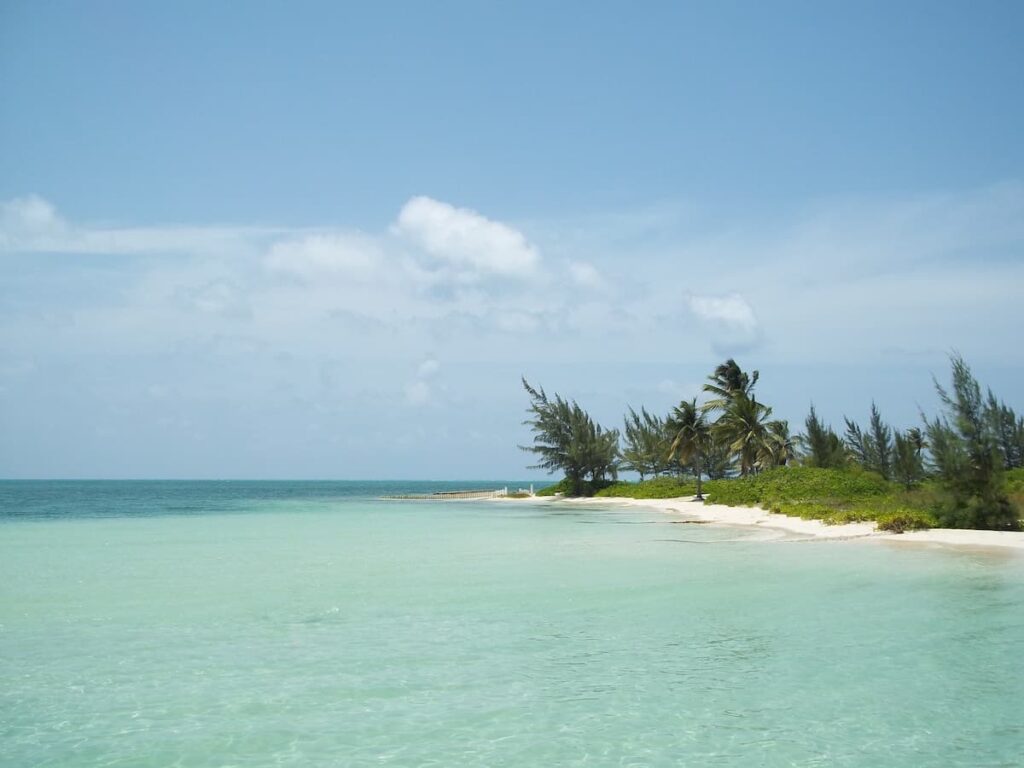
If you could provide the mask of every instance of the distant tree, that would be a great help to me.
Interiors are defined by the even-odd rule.
[[[705,474],[709,480],[717,480],[729,477],[734,472],[734,455],[727,443],[711,439],[704,456],[703,469]]]
[[[876,472],[887,479],[892,479],[892,468],[894,447],[892,428],[885,424],[875,403],[872,403],[868,432],[863,432],[858,424],[847,418],[845,419],[846,427],[845,443],[852,458],[867,470]]]
[[[902,433],[898,431],[894,432],[893,467],[893,479],[903,484],[905,488],[910,489],[924,477],[923,451],[924,445],[923,435],[919,429],[913,428]]]
[[[772,411],[770,407],[757,402],[753,397],[741,391],[737,391],[726,403],[721,415],[712,427],[712,434],[714,438],[728,445],[733,454],[737,456],[741,477],[758,470],[768,433],[767,423]]]
[[[1017,417],[1013,409],[997,399],[989,388],[985,408],[986,417],[989,422],[996,444],[1002,456],[1004,469],[1012,469],[1024,466],[1024,417]]]
[[[670,441],[667,437],[665,420],[648,412],[643,407],[638,415],[631,407],[624,421],[622,457],[621,469],[634,471],[638,473],[642,482],[647,475],[656,476],[667,469],[667,462],[665,456]]]
[[[940,511],[940,520],[945,526],[956,527],[1018,530],[1020,526],[1020,515],[1003,490],[1003,459],[990,417],[986,410],[979,385],[963,358],[955,354],[951,356],[952,386],[949,391],[935,381],[935,386],[944,408],[943,414],[931,420],[925,419],[927,439],[933,466],[952,500]]]
[[[522,383],[530,398],[529,412],[531,417],[523,422],[534,431],[533,445],[519,447],[537,455],[540,460],[530,468],[540,468],[552,472],[561,470],[569,481],[572,495],[581,495],[584,482],[588,477],[595,483],[610,477],[617,477],[619,431],[602,429],[575,401],[569,401],[556,394],[550,399],[542,388],[534,388],[523,378]]]
[[[764,468],[785,466],[795,457],[796,447],[795,439],[790,436],[788,422],[784,420],[776,420],[767,423],[767,427],[764,437],[764,441],[759,458],[759,464]]]
[[[803,451],[803,463],[809,466],[824,468],[839,468],[846,465],[846,453],[843,443],[834,431],[820,420],[812,403],[809,414],[805,422],[805,433],[796,438]]]
[[[674,436],[669,449],[669,456],[677,460],[681,466],[688,466],[697,480],[696,499],[703,499],[701,482],[705,458],[712,441],[710,429],[701,411],[694,401],[683,401],[674,410],[666,421],[666,427]]]
[[[723,410],[731,400],[740,395],[752,398],[754,389],[759,377],[759,372],[755,370],[751,375],[744,373],[734,359],[730,358],[723,363],[717,366],[712,375],[708,376],[709,383],[704,385],[703,390],[713,396],[702,405],[702,410],[706,413]]]

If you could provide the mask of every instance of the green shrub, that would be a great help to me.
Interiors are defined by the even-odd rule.
[[[554,496],[558,494],[569,496],[572,489],[571,481],[567,478],[564,478],[559,482],[536,491],[536,496],[547,497]],[[582,481],[580,497],[587,497],[592,496],[602,489],[612,484],[610,481],[600,481],[596,483],[589,481]]]
[[[878,516],[877,523],[879,530],[884,530],[896,533],[902,533],[909,530],[920,530],[932,528],[937,525],[937,521],[930,513],[919,510],[907,509],[902,509],[891,512],[885,513]]]
[[[595,496],[602,497],[622,497],[638,499],[667,499],[692,496],[696,493],[695,482],[671,477],[659,477],[639,482],[619,481],[597,491]]]
[[[1018,531],[1022,529],[1021,515],[1020,510],[1011,499],[1004,496],[994,495],[988,498],[975,496],[962,500],[952,498],[939,505],[935,513],[941,527]]]
[[[710,502],[731,505],[769,504],[788,500],[805,502],[832,499],[852,501],[882,496],[895,490],[896,486],[876,474],[853,469],[843,470],[808,467],[778,467],[744,478],[709,481],[705,486]]]
[[[1004,485],[1007,492],[1011,494],[1024,494],[1024,468],[1016,468],[1005,471],[1004,476]]]

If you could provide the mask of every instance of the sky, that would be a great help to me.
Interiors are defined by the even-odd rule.
[[[932,379],[947,380],[949,353],[963,354],[983,384],[1024,412],[1024,345],[1020,344],[1024,248],[1024,5],[1011,2],[798,3],[194,2],[0,2],[0,7],[0,477],[432,479],[542,478],[518,446],[529,441],[521,377],[578,401],[606,426],[618,426],[628,406],[662,412],[696,395],[714,366],[729,356],[762,374],[757,394],[798,433],[812,401],[826,421],[865,420],[872,401],[900,428],[938,407]]]

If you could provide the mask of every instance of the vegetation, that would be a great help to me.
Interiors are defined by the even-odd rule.
[[[703,413],[698,409],[695,398],[693,401],[683,401],[673,411],[666,423],[668,431],[672,436],[672,441],[669,447],[668,456],[677,460],[681,466],[691,469],[695,478],[696,499],[702,499],[702,477],[706,456],[712,444],[712,435]]]
[[[986,396],[963,359],[953,354],[951,388],[934,383],[944,409],[936,418],[922,417],[922,425],[900,429],[886,422],[876,404],[872,402],[866,428],[847,417],[842,437],[820,419],[812,403],[803,434],[792,436],[786,421],[772,419],[772,408],[758,400],[755,391],[760,372],[745,373],[732,358],[717,366],[703,387],[707,400],[683,400],[666,417],[630,408],[625,418],[621,451],[618,430],[603,429],[577,404],[523,383],[529,395],[534,444],[524,448],[539,455],[538,467],[564,473],[565,479],[540,493],[610,497],[671,498],[707,492],[714,503],[761,506],[771,511],[834,523],[875,520],[882,529],[899,532],[937,526],[1019,530],[1024,506],[1024,420],[988,389]],[[620,470],[637,472],[640,483],[617,481]]]
[[[598,497],[613,497],[643,499],[666,499],[692,495],[697,492],[695,482],[675,477],[659,477],[636,483],[624,481],[615,482],[597,491],[594,495]]]
[[[532,428],[534,433],[533,445],[520,447],[539,456],[538,463],[530,468],[541,468],[551,471],[562,471],[568,481],[569,495],[583,495],[586,489],[584,483],[589,479],[591,487],[604,481],[607,477],[616,478],[619,462],[618,430],[604,430],[574,401],[568,401],[557,395],[551,400],[542,388],[534,390],[524,378],[522,382],[531,399],[529,411],[533,417],[524,422]]]
[[[624,443],[620,470],[633,471],[639,475],[642,482],[646,476],[657,476],[671,471],[672,464],[668,457],[668,447],[669,443],[665,420],[649,413],[643,407],[638,415],[631,407],[624,423]]]
[[[982,396],[979,384],[962,358],[954,356],[952,360],[952,389],[948,390],[934,382],[945,410],[943,414],[925,422],[933,468],[948,495],[938,512],[940,522],[950,527],[1020,530],[1020,513],[1005,493],[1003,472],[1015,458],[1017,446],[1011,439],[1009,445],[1001,445],[1001,436],[997,427],[1003,417],[1002,409],[991,394],[987,405]],[[1013,413],[1007,408],[1009,420],[1015,421]]]
[[[827,425],[820,421],[812,404],[810,408],[810,412],[805,422],[805,433],[797,439],[804,452],[804,465],[822,468],[840,468],[846,465],[847,459],[845,448],[839,436]]]

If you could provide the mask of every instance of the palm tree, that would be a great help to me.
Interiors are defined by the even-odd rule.
[[[754,388],[759,378],[759,372],[755,370],[751,375],[745,374],[734,359],[730,358],[723,363],[717,366],[712,375],[708,377],[710,383],[704,385],[703,390],[714,396],[701,407],[704,412],[723,410],[734,397],[741,395],[752,397]]]
[[[734,395],[725,406],[721,416],[713,426],[716,437],[729,444],[730,448],[739,458],[741,476],[745,476],[758,468],[768,433],[767,421],[773,409],[757,402],[755,398],[741,392]]]
[[[705,454],[711,443],[710,428],[695,400],[681,402],[673,411],[666,421],[666,428],[673,437],[670,448],[669,458],[677,460],[683,466],[689,465],[695,475],[697,486],[695,500],[703,500],[701,479]]]
[[[784,466],[795,457],[795,439],[791,438],[787,420],[776,420],[768,422],[763,446],[758,460],[762,467],[773,467]]]

